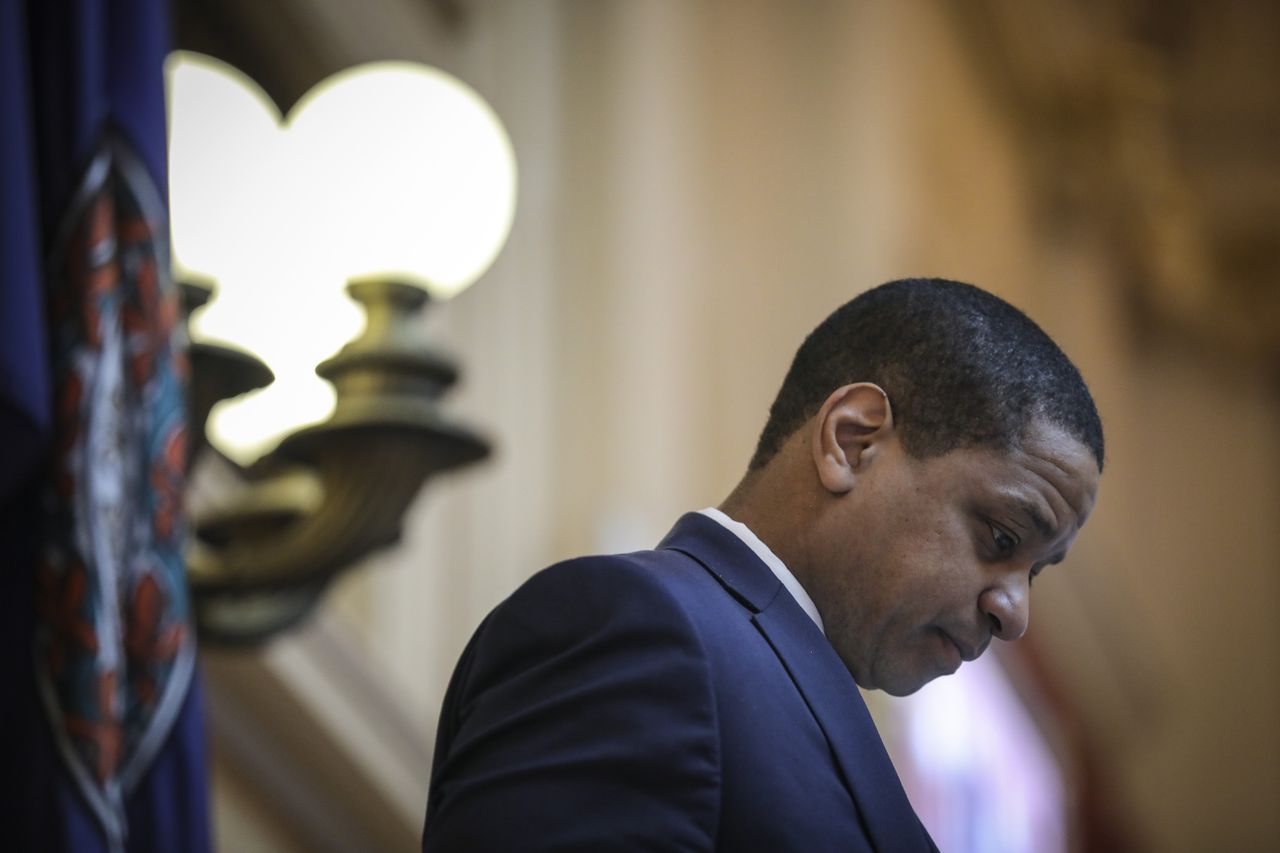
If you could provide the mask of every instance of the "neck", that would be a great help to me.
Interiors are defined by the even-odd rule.
[[[733,519],[744,524],[777,555],[806,590],[810,589],[808,581],[808,568],[803,521],[806,501],[811,499],[801,494],[783,474],[783,466],[770,464],[763,468],[749,471],[719,506],[720,510]]]

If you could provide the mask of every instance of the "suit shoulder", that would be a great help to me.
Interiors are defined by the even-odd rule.
[[[669,667],[666,677],[708,681],[705,643],[688,611],[662,578],[664,567],[677,562],[655,551],[576,558],[556,564],[535,574],[489,614],[463,656],[467,683],[474,687],[502,680],[515,673],[547,668],[585,678],[607,670],[622,671],[646,661],[665,660]]]
[[[543,578],[549,580],[574,579],[593,579],[602,573],[622,582],[634,582],[642,584],[650,582],[662,582],[664,575],[696,565],[692,560],[682,553],[674,550],[641,550],[636,552],[582,556],[561,561],[537,573],[530,578],[530,582]]]
[[[538,573],[495,609],[478,631],[460,663],[442,713],[424,843],[442,850],[529,849],[532,843],[560,849],[708,849],[713,846],[719,806],[720,752],[716,703],[704,647],[686,611],[660,578],[661,568],[644,554],[581,558],[560,563]]]
[[[607,622],[612,625],[624,624],[633,619],[647,623],[674,620],[692,630],[684,600],[685,596],[681,575],[704,574],[686,555],[671,551],[639,551],[634,553],[579,557],[555,564],[535,574],[498,607],[493,615],[503,618],[513,611],[531,610],[551,614],[558,620],[571,622]]]

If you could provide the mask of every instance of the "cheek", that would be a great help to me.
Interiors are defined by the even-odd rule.
[[[938,511],[921,519],[915,546],[923,570],[939,576],[951,574],[955,567],[971,564],[976,555],[972,521],[966,513],[948,507],[946,511]]]
[[[968,531],[950,519],[940,518],[917,527],[909,537],[903,537],[899,546],[893,549],[885,562],[882,589],[885,594],[885,604],[893,609],[902,630],[915,629],[935,622],[944,614],[954,609],[967,594],[975,564],[973,544]]]
[[[943,544],[942,538],[936,530],[918,528],[901,536],[886,554],[881,570],[886,588],[892,588],[896,597],[914,601],[929,597],[937,583],[947,572],[947,551]]]

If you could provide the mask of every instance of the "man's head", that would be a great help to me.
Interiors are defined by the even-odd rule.
[[[862,294],[836,311],[804,341],[776,398],[744,484],[729,501],[785,559],[816,603],[833,646],[861,685],[904,695],[982,652],[991,636],[1016,640],[1028,625],[1030,581],[1045,565],[1060,561],[1092,508],[1104,453],[1101,425],[1093,401],[1077,370],[1047,335],[1017,309],[978,288],[942,279],[895,281]]]
[[[1012,449],[1037,415],[1060,425],[1091,450],[1101,470],[1104,454],[1102,426],[1092,399],[1077,369],[1048,335],[1020,310],[978,287],[943,279],[906,279],[885,284],[864,293],[839,308],[810,333],[797,352],[772,407],[749,468],[756,469],[768,462],[788,437],[813,416],[831,391],[856,381],[875,383],[888,394],[906,448],[917,457],[935,456],[964,445]]]

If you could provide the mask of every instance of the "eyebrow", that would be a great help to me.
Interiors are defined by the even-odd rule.
[[[1042,561],[1037,564],[1041,571],[1050,566],[1058,565],[1064,561],[1066,555],[1065,552],[1059,552],[1049,559]]]
[[[1053,523],[1044,515],[1036,505],[1028,501],[1019,501],[1019,509],[1032,520],[1033,525],[1043,538],[1047,540],[1052,540],[1056,533]]]

